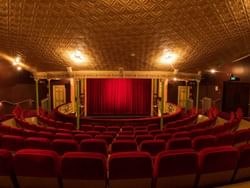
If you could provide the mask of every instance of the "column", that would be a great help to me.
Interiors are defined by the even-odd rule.
[[[84,117],[87,117],[87,79],[86,78],[82,81],[84,81]]]
[[[188,80],[185,80],[186,86],[186,96],[185,105],[185,109],[186,113],[188,109],[188,102],[189,96],[188,95],[189,93]]]
[[[164,110],[164,90],[165,80],[161,80],[161,90],[162,88],[161,93],[161,118],[160,125],[160,129],[163,130],[164,126],[163,128],[164,124],[163,126],[164,122],[163,118]]]
[[[153,116],[154,114],[154,79],[151,79],[151,111],[150,115]]]
[[[196,92],[196,111],[198,114],[199,102],[199,88],[200,80],[196,80],[197,85]]]
[[[165,79],[164,84],[164,100],[163,111],[165,114],[166,110],[166,107],[168,95],[168,79]]]
[[[39,114],[39,79],[36,78],[35,81],[36,97],[36,112],[38,116]]]
[[[80,80],[77,80],[76,83],[76,109],[77,123],[76,121],[77,126],[77,130],[81,129],[80,128]]]
[[[50,83],[51,79],[48,79],[48,86],[47,84],[48,90],[48,113],[52,112],[51,111],[51,81]]]
[[[70,99],[72,106],[73,111],[76,112],[75,103],[75,83],[73,78],[70,78]]]

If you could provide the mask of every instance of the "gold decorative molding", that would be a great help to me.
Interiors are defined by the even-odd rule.
[[[177,72],[178,73],[163,71],[124,71],[123,70],[122,75],[120,71],[73,71],[69,74],[68,72],[64,71],[57,71],[53,72],[38,72],[34,74],[34,77],[40,79],[65,79],[72,78],[76,79],[93,78],[125,78],[156,79],[170,79],[176,77],[180,80],[200,80],[202,75],[198,74],[189,73]]]

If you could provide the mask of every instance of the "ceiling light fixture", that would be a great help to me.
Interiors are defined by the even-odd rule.
[[[22,69],[21,65],[20,67],[19,65],[17,68],[18,71],[21,71]]]
[[[176,60],[178,57],[176,53],[170,52],[166,52],[161,56],[160,61],[160,63],[165,64],[173,64]]]
[[[214,73],[215,75],[216,71],[215,69],[211,69],[210,71],[213,75]]]
[[[82,53],[81,51],[77,50],[75,51],[74,51],[70,53],[70,57],[75,63],[80,64],[86,62],[86,58]]]
[[[13,65],[15,66],[19,64],[20,64],[20,57],[18,55],[13,61]]]

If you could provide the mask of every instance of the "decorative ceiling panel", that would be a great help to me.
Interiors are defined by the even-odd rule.
[[[230,63],[234,60],[250,53],[249,49],[250,39],[250,0],[184,0],[180,1],[174,0],[51,0],[0,0],[0,53],[14,57],[19,53],[23,62],[37,71],[61,71],[70,66],[75,70],[117,70],[122,67],[125,71],[134,70],[144,70],[151,71],[180,69],[179,71],[195,72],[213,67],[221,66],[226,63]],[[171,51],[178,55],[176,62],[173,66],[159,64],[159,59],[164,51]],[[80,65],[74,64],[70,58],[68,53],[75,50],[80,50],[88,59],[87,63]]]

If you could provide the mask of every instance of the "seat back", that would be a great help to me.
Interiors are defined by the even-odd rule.
[[[63,182],[63,187],[66,188],[87,188],[91,187],[96,188],[104,188],[106,187],[107,179],[107,167],[106,157],[102,154],[96,153],[74,152],[68,152],[63,155],[61,165],[61,170]]]
[[[234,145],[237,146],[241,145],[242,144],[246,144],[250,138],[250,130],[248,129],[241,129],[243,130],[239,130],[235,132],[234,141]]]
[[[56,133],[54,138],[57,139],[72,139],[73,138],[72,134],[68,133],[64,133],[60,132],[58,133]]]
[[[167,143],[167,148],[168,150],[179,149],[191,149],[192,147],[192,143],[190,138],[188,137],[184,137],[182,138],[173,138],[169,139],[169,141]]]
[[[198,171],[198,155],[194,150],[190,149],[182,149],[178,150],[171,150],[162,152],[156,157],[155,162],[154,170],[155,186],[157,188],[180,188],[184,187],[186,188],[190,188],[194,187],[196,178]]]
[[[84,134],[80,133],[81,134],[76,134],[74,135],[74,139],[79,143],[83,140],[87,139],[91,139],[92,137],[92,136],[88,134]]]
[[[19,184],[21,188],[23,187],[28,188],[59,188],[59,177],[60,171],[59,166],[60,166],[59,162],[59,158],[55,151],[48,150],[26,149],[22,149],[24,150],[19,150],[14,157],[14,167],[17,179]]]
[[[17,183],[15,179],[12,163],[12,156],[10,152],[8,150],[4,149],[0,149],[0,187],[7,188],[12,188],[16,187]]]
[[[194,150],[199,151],[203,149],[208,147],[212,147],[216,145],[216,137],[211,135],[205,135],[203,136],[199,136],[195,137],[192,141],[192,146]]]
[[[198,184],[198,187],[211,187],[230,183],[237,165],[237,164],[239,157],[239,153],[237,149],[231,146],[222,146],[218,147],[212,147],[203,149],[199,154],[199,160],[200,176]]]
[[[112,135],[108,135],[107,133],[107,135],[103,134],[99,134],[101,135],[96,135],[95,138],[98,139],[102,139],[106,141],[108,145],[112,143],[113,139],[113,136]]]
[[[26,138],[24,142],[24,146],[25,148],[36,149],[50,149],[50,140],[47,138],[31,137],[27,138]]]
[[[172,134],[168,133],[163,133],[155,135],[155,139],[158,140],[165,140],[167,142],[172,136]]]
[[[107,144],[105,140],[101,139],[88,139],[81,141],[80,146],[80,151],[87,152],[95,152],[105,154],[103,155],[107,156]]]
[[[230,132],[224,132],[226,133],[218,134],[216,137],[216,145],[219,146],[233,145],[234,139],[234,133]]]
[[[120,152],[135,151],[137,151],[137,146],[136,141],[132,140],[116,140],[112,142],[111,149],[111,153]]]
[[[4,135],[2,138],[2,148],[12,151],[16,151],[23,148],[24,146],[24,137],[20,136],[8,135]]]
[[[56,139],[52,141],[51,146],[52,150],[56,151],[59,155],[63,155],[66,152],[74,151],[78,151],[79,150],[77,142],[75,140],[63,139]]]
[[[111,154],[109,161],[109,187],[112,188],[151,188],[152,180],[152,161],[150,155],[146,152],[124,152],[122,153],[117,153]]]
[[[152,140],[155,138],[151,135],[147,135],[149,134],[145,135],[140,135],[136,136],[136,139],[137,145],[140,145],[142,141],[147,140]]]
[[[142,142],[140,146],[140,150],[146,152],[150,153],[151,156],[155,156],[159,153],[165,150],[166,148],[166,142],[163,140],[146,140],[142,141]]]
[[[240,159],[239,157],[238,167],[235,176],[233,180],[235,182],[241,181],[248,180],[250,179],[250,148],[250,144],[245,144],[240,146],[239,145],[238,149],[240,153]]]

